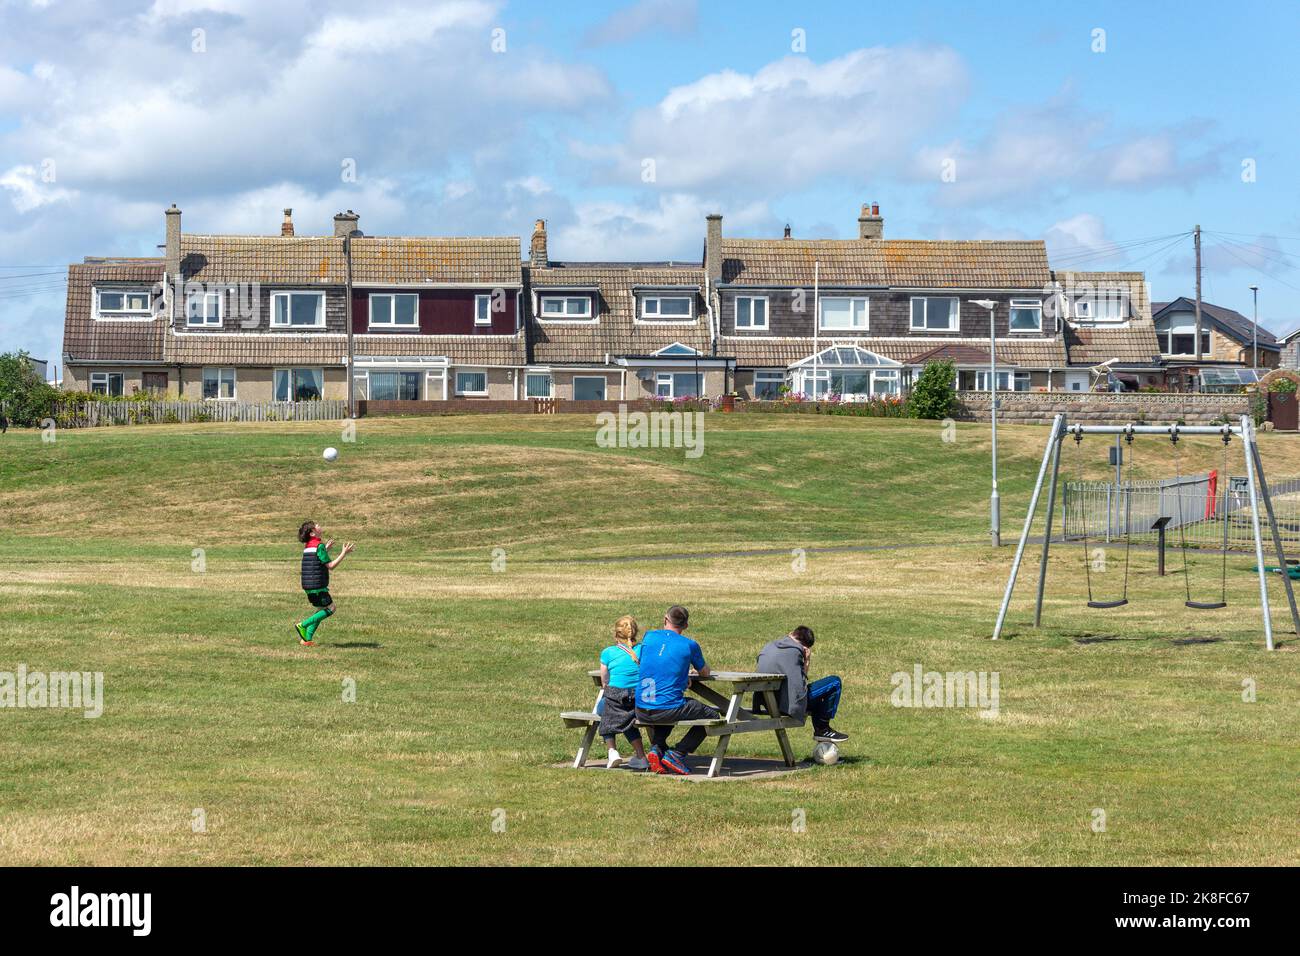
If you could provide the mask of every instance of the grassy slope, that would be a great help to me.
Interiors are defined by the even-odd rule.
[[[1045,630],[1030,632],[1022,599],[1006,642],[986,641],[1010,556],[984,548],[987,429],[964,425],[947,445],[933,423],[710,416],[704,454],[596,449],[591,421],[559,417],[365,422],[335,467],[318,460],[338,434],[320,425],[154,427],[63,434],[53,446],[12,431],[0,445],[0,668],[104,670],[109,704],[99,721],[57,711],[0,711],[0,739],[10,771],[0,778],[0,858],[21,862],[604,862],[614,846],[627,861],[652,862],[684,838],[699,851],[679,858],[739,862],[1300,862],[1293,812],[1300,739],[1292,718],[1300,690],[1293,644],[1270,656],[1261,651],[1249,561],[1234,559],[1229,611],[1196,615],[1181,608],[1177,578],[1158,580],[1138,557],[1129,609],[1083,611],[1074,553],[1053,564]],[[821,635],[814,669],[845,676],[846,764],[765,782],[701,784],[553,770],[576,742],[553,715],[590,698],[584,674],[614,616],[630,610],[647,623],[670,601],[692,606],[696,633],[715,665],[747,667],[761,642],[803,620]],[[312,652],[294,645],[287,624],[302,612],[292,531],[309,514],[361,546],[336,577],[341,610]],[[989,721],[970,711],[893,709],[889,675],[919,662],[928,669],[999,670],[1003,713]],[[799,574],[785,555],[593,564],[562,558],[908,542],[904,550],[812,556]],[[1007,526],[1020,521],[1045,431],[1020,427],[1000,432]],[[1300,443],[1267,436],[1263,451],[1270,474],[1300,474]],[[755,736],[736,739],[731,752],[775,754],[775,744]],[[1212,442],[1190,449],[1183,470],[1219,460]],[[1138,470],[1160,474],[1161,451],[1140,453]],[[208,572],[191,572],[191,547],[207,549]],[[1094,807],[1108,810],[1107,833],[1088,829]],[[490,831],[492,809],[508,811],[506,834]],[[191,811],[207,811],[208,833],[191,832]],[[790,832],[793,809],[807,811],[807,833]],[[1258,683],[1258,702],[1241,702],[1241,681]],[[343,679],[357,681],[357,703],[341,702]],[[505,573],[489,568],[494,547],[507,549]],[[1222,637],[1216,644],[1173,644],[1185,636]]]

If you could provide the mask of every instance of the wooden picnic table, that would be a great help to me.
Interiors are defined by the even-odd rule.
[[[804,720],[779,714],[776,695],[783,679],[782,675],[747,672],[713,671],[704,679],[692,673],[686,692],[719,710],[722,716],[716,719],[677,721],[674,726],[687,727],[700,726],[705,728],[707,736],[719,737],[708,771],[707,777],[717,777],[721,771],[731,737],[735,734],[770,731],[776,734],[786,766],[795,766],[796,760],[785,730],[803,726]],[[586,728],[573,765],[576,769],[583,767],[597,731],[601,716],[595,712],[604,695],[600,670],[592,670],[588,673],[598,691],[591,712],[569,711],[560,714],[567,728]],[[759,716],[743,706],[742,697],[750,692],[762,695],[766,713]],[[728,685],[729,696],[710,685]]]

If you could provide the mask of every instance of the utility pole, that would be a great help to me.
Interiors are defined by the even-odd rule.
[[[355,391],[353,316],[353,282],[351,232],[343,236],[343,247],[346,269],[346,294],[345,311],[347,330],[347,365],[346,369],[347,381],[348,416],[351,421],[356,419]]]
[[[1202,334],[1201,293],[1202,275],[1201,252],[1201,228],[1198,223],[1194,229],[1195,263],[1195,284],[1196,288],[1195,311],[1195,360],[1199,366],[1202,360]],[[1198,366],[1197,372],[1199,384],[1200,371]]]
[[[1249,287],[1253,294],[1254,305],[1253,324],[1252,332],[1253,352],[1252,369],[1258,369],[1258,303],[1257,298],[1259,286],[1253,285]]]

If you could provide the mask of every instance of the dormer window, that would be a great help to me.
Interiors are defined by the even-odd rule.
[[[542,295],[539,302],[540,318],[545,321],[580,321],[593,319],[591,296],[574,296]]]
[[[95,319],[105,321],[138,321],[151,319],[151,290],[147,288],[120,288],[108,289],[95,289]]]
[[[1109,295],[1104,294],[1079,298],[1074,303],[1074,316],[1079,319],[1101,322],[1106,321],[1116,322],[1126,320],[1128,316],[1127,302],[1124,296],[1119,294]]]
[[[655,295],[642,295],[640,302],[641,306],[639,316],[643,321],[688,321],[693,319],[693,297],[689,295]]]

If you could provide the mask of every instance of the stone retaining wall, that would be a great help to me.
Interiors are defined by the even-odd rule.
[[[1235,420],[1251,413],[1249,396],[1240,394],[1142,393],[1111,393],[1031,392],[1033,393],[999,393],[998,417],[1000,422],[1015,424],[1050,424],[1055,414],[1064,413],[1068,420],[1094,424],[1162,423],[1213,424],[1228,416]],[[990,417],[990,397],[981,393],[959,393],[959,406],[954,418],[967,421],[988,421]]]

